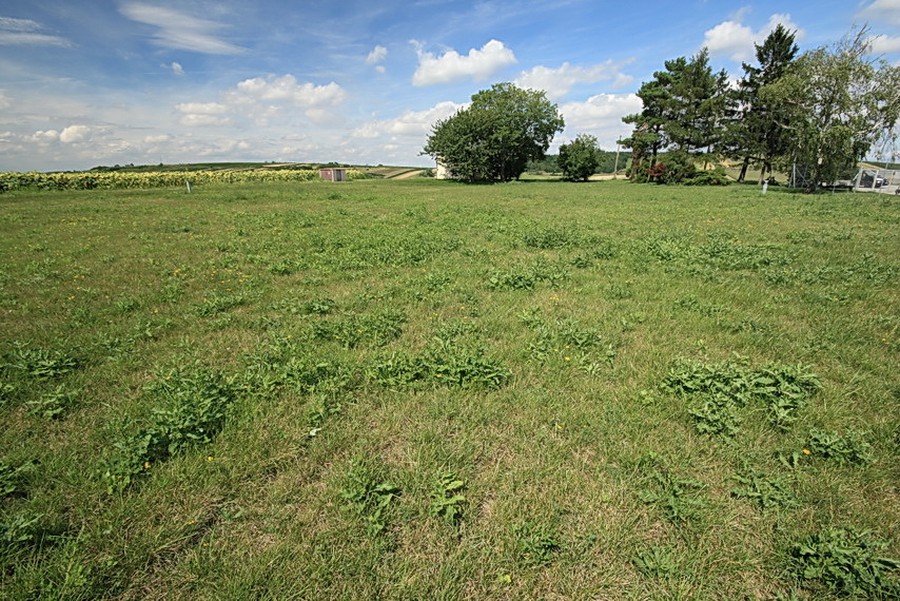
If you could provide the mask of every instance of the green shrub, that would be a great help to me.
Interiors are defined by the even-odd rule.
[[[217,372],[201,369],[196,371],[176,370],[155,381],[148,389],[150,395],[160,400],[160,405],[153,409],[149,425],[130,433],[123,433],[113,444],[115,451],[106,461],[106,465],[102,475],[110,492],[126,489],[133,481],[136,476],[148,473],[154,465],[195,446],[209,443],[223,427],[227,410],[236,398],[236,386]]]
[[[386,514],[393,500],[397,498],[400,493],[400,489],[376,475],[373,470],[360,460],[355,460],[351,464],[340,493],[349,508],[365,521],[367,532],[371,535],[376,535],[382,532],[386,525]]]
[[[886,542],[877,539],[868,531],[857,532],[851,529],[829,528],[814,534],[791,546],[789,550],[790,573],[797,579],[814,587],[821,587],[836,595],[880,599],[896,599],[900,594],[900,583],[895,573],[900,567],[900,562],[882,555],[888,546]]]
[[[73,390],[67,390],[64,385],[59,385],[53,390],[45,394],[38,399],[29,401],[25,404],[29,407],[29,413],[47,418],[54,419],[60,418],[68,411],[78,405],[79,401],[79,391]]]
[[[637,552],[632,561],[636,569],[644,576],[650,578],[667,578],[675,573],[678,567],[671,551],[667,547],[653,546]]]
[[[639,466],[644,474],[638,496],[643,502],[656,507],[670,520],[677,523],[689,521],[698,517],[701,510],[709,506],[707,502],[699,493],[704,487],[703,483],[693,478],[678,475],[655,454],[651,453],[640,461]]]
[[[805,365],[785,365],[773,363],[754,369],[742,362],[728,362],[713,364],[691,361],[676,361],[671,367],[663,383],[663,388],[691,401],[688,412],[695,418],[698,432],[734,436],[739,419],[735,411],[751,403],[761,403],[766,409],[770,424],[780,430],[787,430],[796,420],[797,411],[822,387],[818,377]]]
[[[694,158],[688,153],[680,151],[674,151],[667,154],[649,171],[650,180],[660,184],[676,184],[683,183],[697,176],[697,170],[694,164]]]
[[[447,522],[454,525],[458,524],[462,516],[462,508],[468,499],[460,493],[465,487],[465,483],[459,479],[451,471],[441,475],[431,495],[430,513],[441,518]]]
[[[812,456],[817,456],[835,461],[842,464],[851,464],[864,465],[872,462],[873,456],[870,445],[864,438],[863,433],[851,429],[842,435],[836,432],[817,429],[812,429],[809,434],[806,446]]]
[[[5,361],[4,366],[21,372],[28,377],[43,380],[58,378],[71,372],[80,367],[81,361],[77,358],[64,351],[39,348],[29,348],[21,343],[13,343],[13,349]]]
[[[481,349],[461,346],[452,341],[435,339],[422,355],[414,356],[402,353],[393,353],[375,360],[367,371],[368,378],[383,386],[392,387],[401,387],[418,383],[464,388],[495,389],[503,387],[511,377],[511,373],[503,366],[485,357]]]
[[[725,186],[730,184],[730,180],[726,174],[722,166],[716,166],[713,170],[709,171],[702,170],[697,172],[695,176],[687,178],[683,182],[685,185],[700,186]]]
[[[562,547],[559,537],[554,527],[547,523],[541,522],[525,521],[514,526],[513,530],[516,537],[519,556],[527,565],[542,566],[549,564],[552,560],[555,553],[559,551]]]
[[[796,497],[786,484],[780,479],[763,473],[753,468],[748,466],[731,478],[736,481],[737,485],[732,491],[732,496],[748,499],[760,509],[766,509],[782,507],[790,507],[796,505]]]
[[[0,459],[0,499],[9,496],[19,496],[25,494],[25,490],[28,476],[33,470],[35,465],[35,461],[30,461],[17,465],[9,464]]]

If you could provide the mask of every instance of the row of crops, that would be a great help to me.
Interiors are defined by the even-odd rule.
[[[313,169],[245,169],[239,170],[168,171],[148,172],[65,172],[51,173],[29,172],[10,172],[0,173],[0,192],[7,192],[17,190],[69,190],[158,188],[191,185],[247,183],[259,182],[310,181],[320,178],[318,171]],[[356,170],[347,170],[348,179],[357,179],[365,176],[363,172]]]

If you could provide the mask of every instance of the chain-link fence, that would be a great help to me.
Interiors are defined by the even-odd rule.
[[[876,169],[867,168],[860,170],[854,182],[853,191],[870,192],[875,192],[889,194],[896,194],[900,195],[900,170]]]
[[[829,183],[822,182],[819,187],[823,190],[840,191],[874,192],[878,193],[900,195],[900,170],[892,169],[878,169],[871,166],[859,169],[855,176],[850,173],[844,174],[843,178],[839,178]],[[810,169],[797,165],[791,169],[789,185],[795,188],[805,188],[809,182],[811,176]]]

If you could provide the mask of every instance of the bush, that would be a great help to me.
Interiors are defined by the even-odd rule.
[[[572,181],[587,181],[596,170],[598,166],[598,151],[596,137],[584,134],[580,134],[575,140],[568,144],[561,145],[557,162],[564,175],[565,179]]]
[[[841,596],[876,598],[896,598],[900,591],[900,583],[893,574],[900,568],[900,562],[882,554],[889,548],[887,543],[876,538],[868,531],[859,532],[842,528],[830,528],[810,536],[790,548],[790,570],[794,577],[812,587],[825,590]]]
[[[718,166],[711,171],[700,171],[693,177],[684,181],[684,185],[705,186],[725,186],[731,184],[722,166]]]
[[[682,183],[697,176],[697,170],[694,164],[693,158],[689,153],[677,151],[666,155],[663,160],[652,168],[649,173],[651,180],[661,184],[673,184]]]

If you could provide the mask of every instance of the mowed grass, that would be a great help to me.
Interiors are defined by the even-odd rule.
[[[846,596],[891,598],[898,593],[900,397],[900,202],[877,195],[806,196],[739,186],[717,189],[539,182],[470,187],[444,181],[275,184],[169,190],[5,194],[0,199],[0,595],[12,599],[816,599]]]

